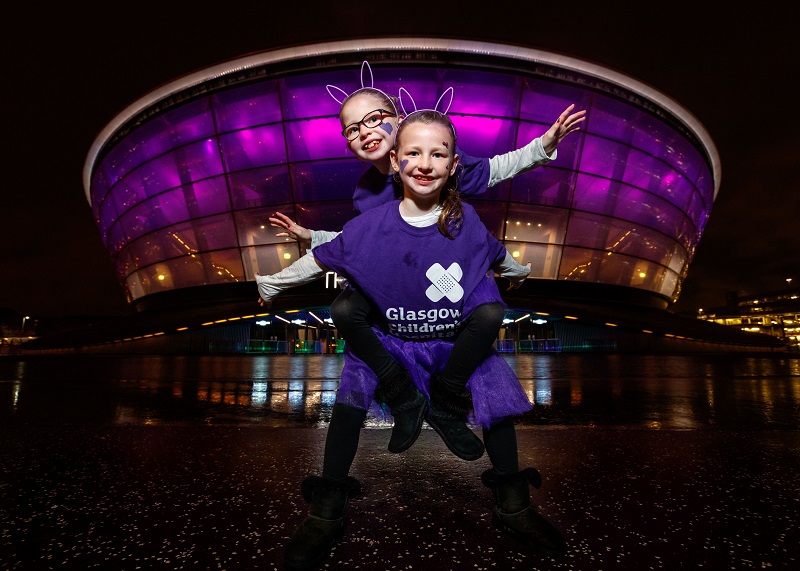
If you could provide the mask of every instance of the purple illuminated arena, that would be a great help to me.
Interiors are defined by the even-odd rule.
[[[518,148],[544,132],[570,103],[588,111],[586,122],[560,145],[556,161],[491,188],[481,200],[471,200],[490,230],[523,262],[532,261],[533,271],[524,291],[544,292],[551,297],[609,298],[666,310],[676,299],[705,227],[721,180],[717,150],[702,125],[682,105],[635,79],[591,63],[542,51],[505,45],[438,39],[381,39],[327,43],[257,53],[194,72],[142,96],[112,120],[96,140],[85,162],[84,185],[94,218],[131,303],[142,309],[166,294],[174,301],[185,288],[214,288],[245,284],[244,296],[255,299],[254,273],[272,274],[299,258],[298,244],[276,237],[267,217],[281,210],[307,228],[337,230],[353,215],[352,186],[367,166],[348,154],[338,120],[339,105],[325,90],[330,83],[350,93],[361,86],[360,65],[366,59],[371,65],[376,87],[394,96],[405,86],[420,106],[432,106],[443,91],[453,86],[455,95],[449,114],[457,128],[460,148],[474,156],[490,156]]]

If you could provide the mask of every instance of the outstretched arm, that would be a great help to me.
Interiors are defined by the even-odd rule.
[[[320,244],[330,241],[340,232],[309,230],[299,225],[287,216],[281,213],[276,213],[269,219],[272,227],[284,228],[285,232],[281,232],[275,235],[278,237],[290,237],[309,246],[313,249]]]
[[[323,276],[326,269],[317,262],[311,252],[309,252],[278,273],[266,276],[255,274],[259,295],[258,304],[269,308],[274,297],[284,290],[311,282]]]
[[[571,113],[574,108],[574,104],[568,107],[545,133],[521,148],[489,159],[490,171],[490,179],[488,185],[490,187],[500,182],[548,163],[557,157],[557,147],[569,133],[580,129],[580,125],[585,119],[586,110]]]
[[[518,263],[506,249],[505,257],[503,261],[495,265],[494,270],[500,275],[509,279],[510,283],[508,291],[521,287],[525,280],[531,272],[531,261],[524,266]]]

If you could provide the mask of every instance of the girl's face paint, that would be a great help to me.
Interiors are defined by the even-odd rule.
[[[392,135],[393,131],[394,133],[394,128],[392,124],[388,122],[385,121],[378,126],[385,131],[388,135]]]
[[[400,162],[400,171],[402,174],[405,170],[406,166],[407,166],[409,161],[406,159],[405,159]]]

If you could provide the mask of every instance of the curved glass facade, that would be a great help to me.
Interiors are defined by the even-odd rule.
[[[276,237],[267,217],[279,210],[307,228],[337,230],[353,215],[352,188],[366,166],[348,154],[338,120],[339,104],[328,95],[324,85],[333,83],[349,93],[360,87],[360,60],[371,60],[375,86],[392,95],[405,86],[420,107],[432,107],[445,88],[453,86],[456,95],[448,114],[456,125],[461,150],[474,156],[491,156],[515,149],[543,133],[570,103],[588,111],[586,122],[560,145],[556,161],[490,188],[479,200],[471,200],[488,227],[522,263],[532,261],[531,279],[564,280],[631,287],[674,302],[707,222],[719,182],[716,151],[698,124],[686,124],[688,113],[666,97],[648,98],[649,91],[631,78],[603,78],[602,68],[572,60],[562,70],[557,59],[535,66],[486,53],[436,62],[436,50],[418,63],[405,56],[409,50],[386,48],[368,54],[348,53],[349,61],[323,65],[319,55],[288,59],[267,55],[251,65],[237,59],[210,70],[204,81],[178,80],[134,104],[97,141],[84,169],[87,195],[101,235],[131,302],[166,291],[186,287],[254,280],[254,273],[272,274],[296,260],[301,253],[295,242]]]

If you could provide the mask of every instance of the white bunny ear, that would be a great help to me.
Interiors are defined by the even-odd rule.
[[[374,81],[372,71],[368,61],[364,60],[362,64],[361,69],[361,82],[362,88],[374,88]],[[369,81],[366,80],[368,76]]]
[[[343,101],[348,97],[347,93],[339,87],[330,84],[326,85],[326,89],[331,97],[338,103],[342,105]]]
[[[449,87],[440,97],[436,104],[434,110],[446,115],[452,103],[454,95],[454,91],[453,87]]]
[[[417,111],[416,105],[412,97],[408,91],[404,88],[400,86],[399,93],[399,100],[400,106],[404,116],[407,116],[411,113]],[[409,111],[406,107],[405,101],[408,101],[413,108]]]

